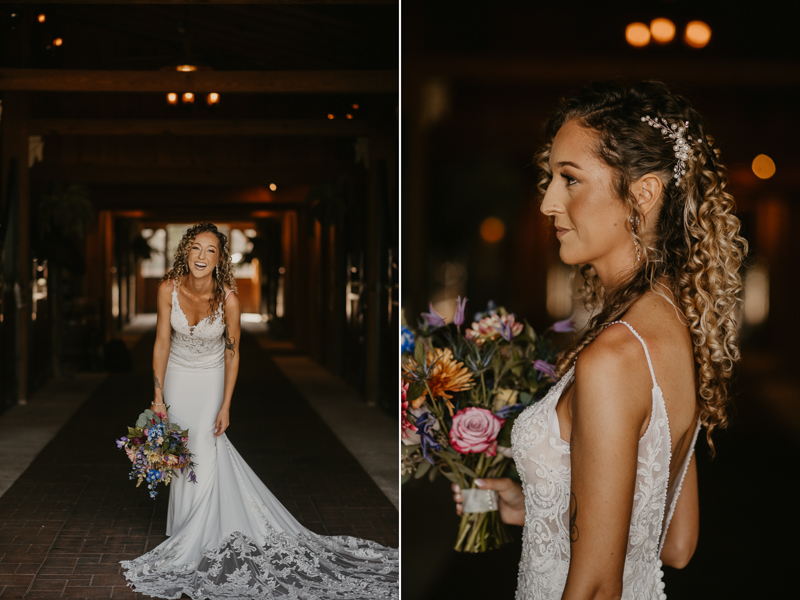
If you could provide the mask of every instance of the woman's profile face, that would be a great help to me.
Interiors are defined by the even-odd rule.
[[[627,211],[622,201],[617,198],[613,183],[613,171],[604,161],[596,156],[594,150],[598,142],[595,133],[581,125],[577,120],[573,119],[564,124],[557,133],[552,144],[549,160],[552,178],[547,188],[540,210],[546,215],[552,217],[561,246],[560,257],[566,264],[592,264],[600,275],[601,270],[613,276],[631,265],[631,260],[635,261],[635,249],[632,236],[626,227]]]
[[[190,273],[196,277],[203,277],[211,274],[219,262],[220,250],[220,244],[216,235],[210,232],[202,232],[195,237],[189,249],[188,260]]]

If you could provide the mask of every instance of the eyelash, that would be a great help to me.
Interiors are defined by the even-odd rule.
[[[199,252],[200,248],[197,246],[193,246],[192,249],[193,250],[198,250]],[[208,252],[214,253],[215,251],[213,249],[209,249]]]
[[[562,178],[564,178],[567,182],[567,186],[571,186],[578,182],[578,180],[565,173],[561,173]]]

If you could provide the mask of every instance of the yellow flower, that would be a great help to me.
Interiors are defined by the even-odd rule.
[[[493,403],[492,410],[493,412],[497,412],[504,407],[514,405],[518,403],[518,391],[505,388],[502,388],[497,390]]]
[[[452,416],[454,408],[450,401],[452,393],[467,390],[473,386],[472,375],[468,368],[454,358],[450,349],[440,349],[436,348],[428,351],[426,356],[428,365],[434,363],[427,381],[427,385],[433,400],[437,398],[444,399]],[[413,408],[418,408],[424,403],[428,393],[427,388],[422,396],[412,401]]]

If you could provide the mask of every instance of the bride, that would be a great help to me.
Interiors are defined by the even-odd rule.
[[[700,115],[683,99],[659,83],[647,82],[630,87],[595,83],[562,103],[546,124],[546,146],[539,156],[541,211],[552,220],[564,263],[582,266],[584,297],[597,309],[582,335],[556,365],[559,381],[544,398],[521,413],[512,430],[512,451],[523,485],[506,478],[475,481],[478,487],[499,492],[501,519],[524,526],[517,600],[596,599],[665,600],[662,565],[683,568],[694,554],[699,530],[698,483],[693,449],[701,424],[707,436],[727,423],[728,387],[739,355],[736,316],[741,281],[738,272],[747,251],[719,155]],[[463,508],[461,490],[454,488],[458,512]]]
[[[167,526],[168,540],[136,560],[121,561],[130,585],[138,592],[159,598],[228,599],[295,598],[305,600],[360,600],[398,597],[398,551],[373,542],[346,536],[320,536],[304,528],[279,502],[242,459],[224,434],[230,423],[230,406],[239,366],[240,311],[227,237],[209,222],[190,227],[180,241],[173,266],[159,286],[157,332],[153,361],[155,397],[150,409],[163,414],[169,402],[168,418],[189,431],[189,450],[194,454],[196,483],[181,475],[171,480]]]

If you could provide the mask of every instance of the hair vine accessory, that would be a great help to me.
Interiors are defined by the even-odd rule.
[[[661,130],[662,134],[675,142],[673,149],[677,158],[677,162],[674,168],[674,177],[676,181],[676,186],[680,184],[681,180],[685,173],[685,165],[692,153],[692,149],[687,140],[692,140],[691,136],[687,135],[689,123],[687,120],[683,124],[675,123],[669,124],[663,117],[660,124],[657,119],[651,119],[649,115],[641,117],[641,122],[647,122],[650,126]]]

